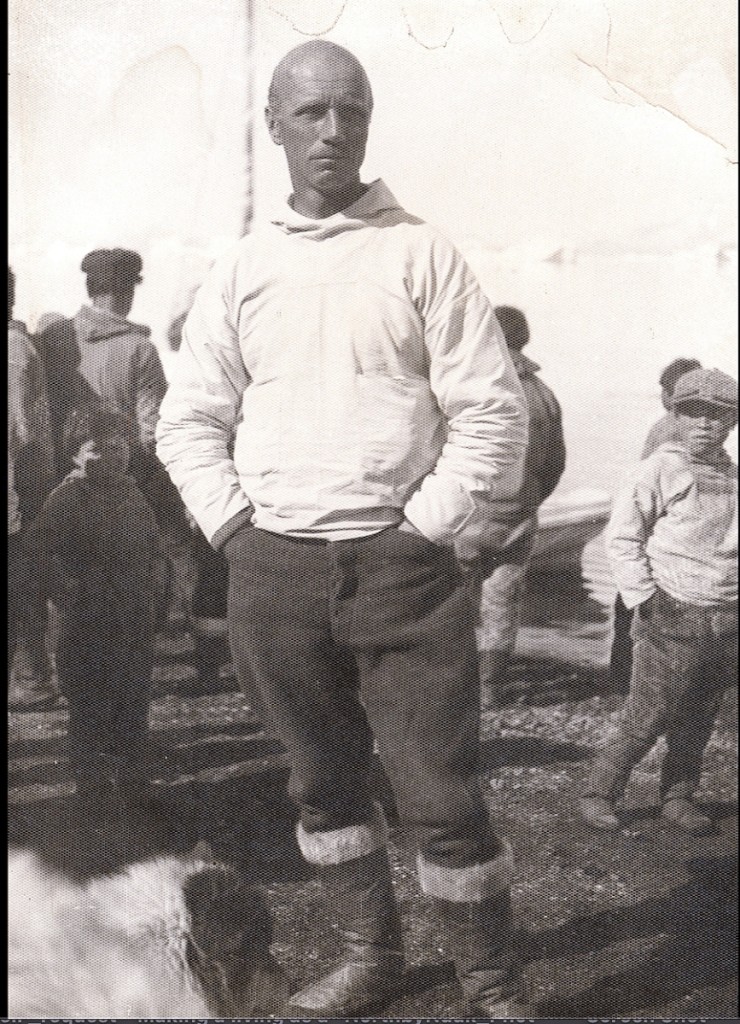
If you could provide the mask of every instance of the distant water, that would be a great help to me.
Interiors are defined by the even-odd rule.
[[[542,377],[554,389],[563,406],[568,462],[560,489],[594,485],[612,492],[640,455],[643,442],[651,424],[662,414],[658,377],[663,367],[677,356],[692,357],[737,376],[737,312],[736,263],[676,256],[627,259],[580,259],[570,264],[532,263],[515,267],[502,264],[494,254],[470,253],[469,259],[493,304],[518,306],[527,314],[532,335],[526,353],[542,367]],[[734,430],[727,447],[737,458],[737,434]]]
[[[493,305],[514,305],[526,312],[532,336],[526,353],[542,367],[542,377],[555,391],[563,407],[568,463],[557,493],[564,495],[576,487],[599,487],[613,493],[638,459],[650,425],[663,414],[658,379],[661,369],[677,356],[696,357],[706,366],[715,366],[737,377],[737,312],[736,263],[675,257],[612,260],[594,259],[559,264],[533,263],[516,267],[503,265],[493,253],[468,255]],[[564,578],[530,579],[517,646],[519,656],[601,668],[608,664],[611,629],[611,607],[616,591],[601,536],[587,545],[582,559],[583,589]],[[728,440],[728,449],[737,460],[737,429]]]

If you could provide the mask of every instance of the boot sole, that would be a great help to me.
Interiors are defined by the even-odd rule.
[[[610,822],[601,820],[597,821],[582,816],[582,820],[590,827],[599,831],[610,832],[617,831],[621,827],[619,821]]]
[[[666,824],[687,834],[696,835],[705,835],[713,831],[714,823],[710,820],[704,822],[691,825],[677,821],[670,817],[661,814],[661,820]]]

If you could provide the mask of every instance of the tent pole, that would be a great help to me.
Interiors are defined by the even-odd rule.
[[[246,184],[246,192],[243,225],[243,235],[251,231],[254,213],[254,78],[253,42],[254,28],[254,0],[244,0],[246,27],[245,53],[246,59],[247,93],[247,114],[245,130]]]

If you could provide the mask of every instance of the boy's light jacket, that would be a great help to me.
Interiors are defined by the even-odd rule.
[[[398,523],[404,515],[433,542],[451,543],[474,514],[479,502],[513,496],[520,486],[527,433],[525,401],[492,308],[460,254],[431,227],[405,213],[381,181],[376,181],[359,201],[341,213],[320,220],[305,219],[287,206],[280,216],[240,242],[233,253],[216,266],[201,289],[185,325],[177,372],[160,410],[157,451],[203,532],[218,547],[245,521],[279,534],[330,539],[356,538]]]
[[[738,470],[727,454],[722,452],[716,464],[693,461],[681,445],[668,443],[640,463],[628,484],[617,496],[606,532],[607,550],[621,595],[626,606],[632,608],[648,599],[659,587],[677,600],[701,606],[711,606],[738,600]]]

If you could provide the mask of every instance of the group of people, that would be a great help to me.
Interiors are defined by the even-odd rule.
[[[9,321],[9,528],[10,562],[8,671],[10,676],[19,643],[33,652],[31,693],[20,694],[18,710],[41,710],[59,701],[57,685],[68,705],[70,758],[79,791],[132,782],[144,761],[155,626],[162,626],[171,610],[177,549],[189,542],[191,531],[181,500],[154,452],[154,427],[167,385],[159,356],[147,329],[127,320],[143,265],[139,255],[126,250],[95,250],[82,261],[90,301],[72,319],[48,315],[33,340],[19,322]],[[9,267],[9,312],[13,311],[15,279]],[[51,624],[46,614],[49,600],[56,613]]]
[[[519,998],[511,893],[515,854],[488,810],[478,780],[481,681],[496,686],[513,651],[519,599],[537,525],[537,508],[555,487],[566,464],[560,407],[521,351],[530,336],[524,315],[511,307],[492,307],[461,255],[441,234],[403,209],[382,180],[364,183],[360,177],[373,109],[371,82],[353,53],[316,39],[289,51],[274,71],[265,112],[268,134],[284,151],[293,188],[291,199],[212,267],[183,326],[177,373],[167,388],[150,341],[126,320],[140,266],[130,253],[99,251],[86,258],[88,283],[102,267],[127,268],[130,289],[84,310],[40,345],[47,353],[72,342],[82,353],[74,378],[104,400],[67,410],[56,472],[66,474],[29,523],[26,556],[40,559],[42,584],[64,610],[58,662],[68,696],[88,687],[87,723],[77,720],[76,746],[103,756],[125,775],[121,751],[100,748],[124,721],[130,751],[146,730],[137,701],[151,667],[151,642],[170,577],[162,536],[183,514],[160,470],[164,467],[217,562],[213,578],[228,577],[227,628],[236,672],[285,748],[301,853],[319,871],[344,946],[338,967],[292,996],[290,1010],[295,1016],[350,1016],[400,991],[404,973],[403,931],[387,856],[388,824],[373,791],[372,766],[377,751],[393,790],[399,815],[415,837],[420,888],[436,909],[442,945],[452,956],[468,1014],[489,1018],[532,1016]],[[693,369],[678,379],[670,412],[675,437],[649,456],[616,504],[607,540],[624,606],[635,611],[632,685],[619,735],[596,759],[579,806],[589,824],[618,828],[614,805],[634,764],[662,730],[670,735],[664,778],[665,813],[678,824],[698,828],[691,798],[722,688],[731,682],[730,646],[737,629],[737,476],[722,446],[737,417],[737,385],[720,371]],[[140,399],[110,387],[124,362],[151,387]]]

